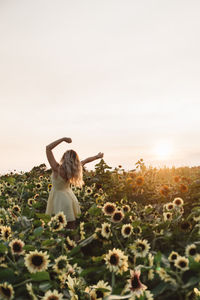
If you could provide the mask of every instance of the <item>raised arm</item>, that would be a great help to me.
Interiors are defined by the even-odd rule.
[[[85,164],[93,161],[100,158],[103,158],[104,154],[100,152],[96,155],[91,157],[89,157],[86,159],[81,161],[82,166],[86,165]]]
[[[71,138],[67,138],[65,137],[60,139],[59,139],[53,142],[46,146],[46,152],[47,158],[51,167],[53,171],[57,171],[59,164],[55,159],[53,154],[51,150],[57,146],[59,144],[64,141],[68,143],[71,143],[72,142]]]

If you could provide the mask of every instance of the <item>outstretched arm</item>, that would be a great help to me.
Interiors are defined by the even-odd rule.
[[[104,154],[100,152],[96,155],[91,157],[89,157],[86,159],[82,161],[81,162],[82,166],[86,165],[85,164],[93,161],[100,158],[103,158]]]
[[[68,143],[71,143],[72,142],[71,138],[67,138],[65,137],[60,139],[59,139],[53,142],[46,146],[46,152],[47,158],[51,167],[53,171],[57,171],[57,169],[59,165],[59,164],[55,159],[53,154],[51,150],[57,146],[59,144],[64,141]]]

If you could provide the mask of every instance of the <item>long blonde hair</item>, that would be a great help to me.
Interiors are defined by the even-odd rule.
[[[67,150],[63,155],[60,161],[60,167],[64,170],[66,181],[68,181],[73,185],[80,187],[84,184],[82,171],[82,167],[78,154],[73,150]]]

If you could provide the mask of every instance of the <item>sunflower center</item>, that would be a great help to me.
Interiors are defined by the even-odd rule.
[[[179,265],[181,268],[185,268],[186,266],[186,262],[185,261],[181,261],[180,260]]]
[[[112,254],[110,258],[110,263],[113,265],[117,265],[119,261],[119,257],[115,254]]]
[[[110,231],[110,230],[108,226],[106,227],[105,228],[106,233],[109,233]]]
[[[103,296],[104,296],[102,291],[98,290],[97,289],[96,294],[97,298],[103,298]]]
[[[19,243],[15,243],[14,242],[13,247],[14,252],[20,252],[21,250],[21,245]]]
[[[116,212],[113,217],[113,219],[117,221],[121,220],[121,213],[120,212]]]
[[[196,254],[196,249],[195,248],[191,248],[189,252],[190,255],[193,256]]]
[[[1,287],[2,292],[5,296],[10,298],[11,294],[11,290],[8,288]]]
[[[7,229],[5,232],[5,238],[7,239],[9,236],[9,231]]]
[[[107,213],[111,213],[114,212],[114,207],[110,205],[106,206],[106,211]]]
[[[187,230],[190,226],[191,225],[187,222],[185,222],[181,224],[181,228],[184,230]]]
[[[130,227],[126,227],[125,230],[125,234],[128,234],[126,235],[130,234],[131,228]]]
[[[176,253],[175,255],[174,253],[171,257],[172,260],[175,260],[177,257]]]
[[[131,285],[132,289],[137,289],[139,286],[139,281],[137,276],[134,276],[131,280]]]
[[[140,252],[144,251],[145,249],[145,245],[141,243],[140,242],[137,246],[137,250]]]
[[[59,216],[58,218],[59,222],[63,223],[64,221],[62,216]]]
[[[43,258],[39,255],[35,255],[34,257],[33,255],[32,262],[35,266],[40,266],[43,262]]]
[[[58,269],[64,269],[66,266],[66,261],[64,260],[60,260],[58,263]]]
[[[48,296],[48,300],[59,300],[59,298],[57,296],[53,295],[49,297]]]

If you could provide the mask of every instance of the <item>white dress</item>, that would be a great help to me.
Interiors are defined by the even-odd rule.
[[[70,183],[65,181],[59,174],[56,177],[54,172],[51,175],[52,186],[51,190],[49,194],[46,211],[46,214],[50,215],[55,214],[62,211],[65,215],[67,221],[75,221],[78,216],[81,213],[79,203],[76,197],[70,187]]]

